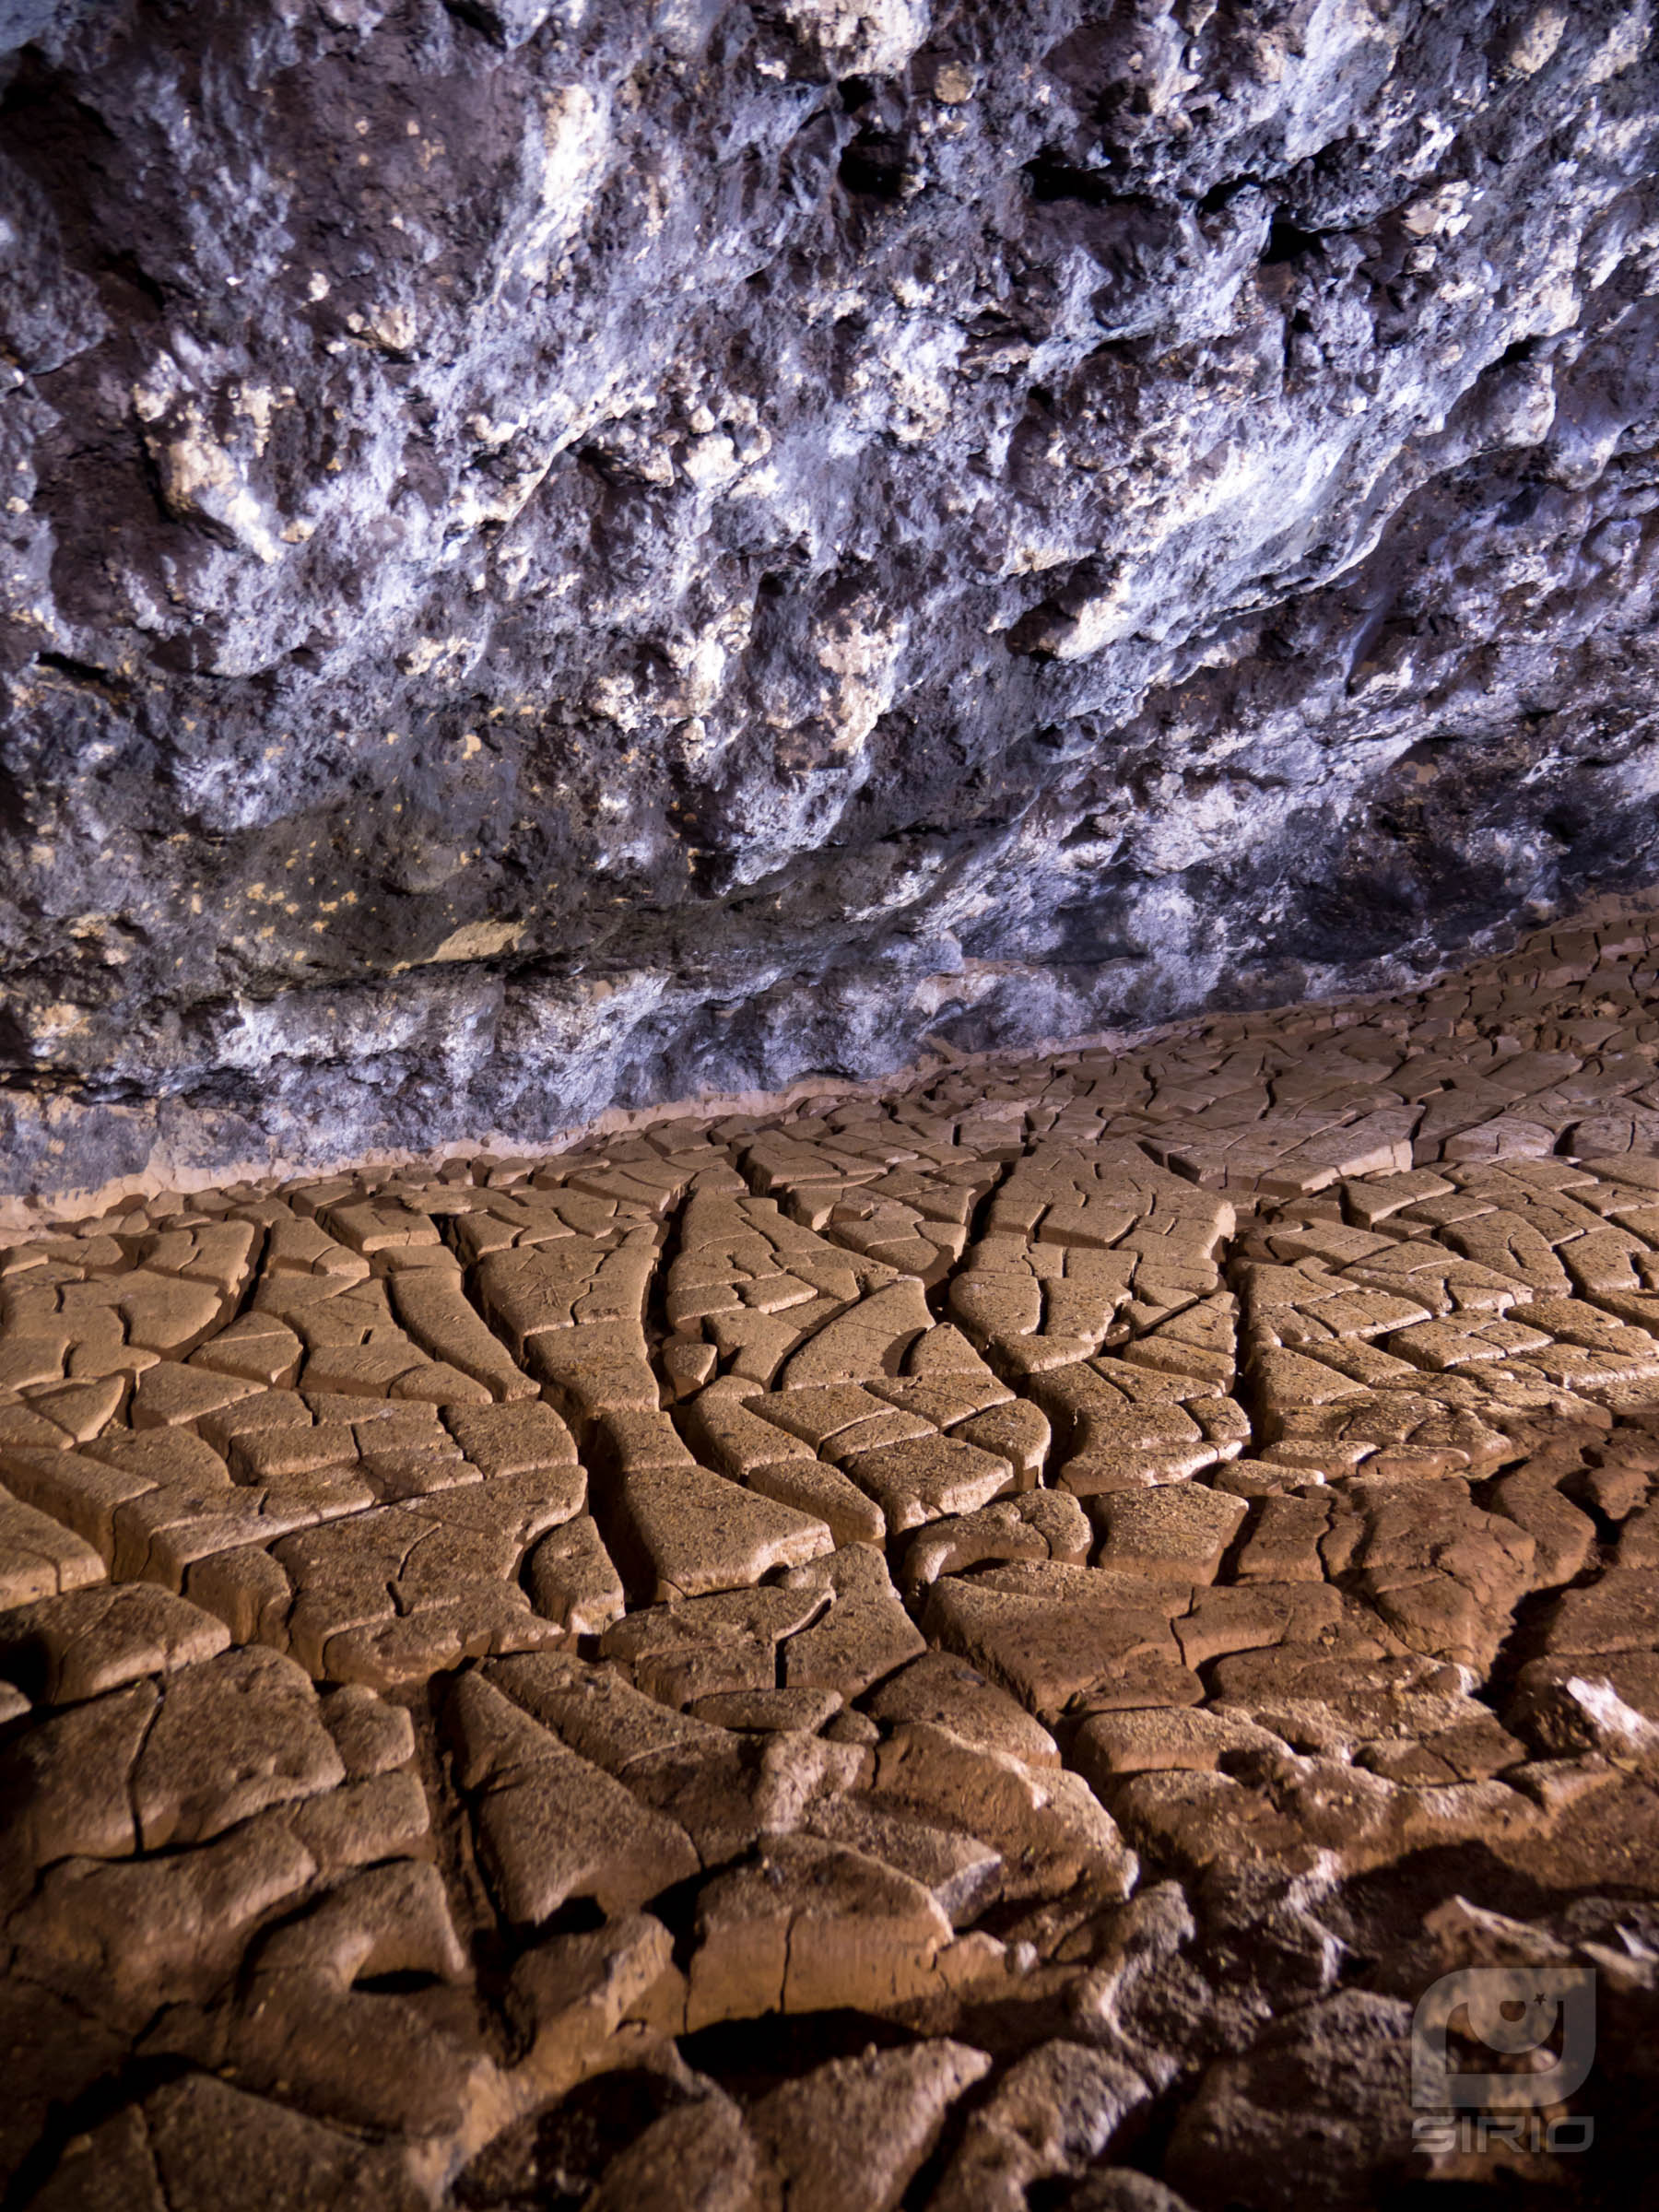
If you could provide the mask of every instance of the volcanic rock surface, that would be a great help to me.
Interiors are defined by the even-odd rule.
[[[1574,898],[1653,875],[1659,76],[1646,0],[0,0],[0,1045],[8,1188],[61,1193],[156,1166],[335,1159],[446,1139],[540,1143],[607,1108],[892,1071],[933,1031],[971,1052],[1144,1026],[1197,1008],[1403,985]]]
[[[1013,1057],[773,1115],[670,1121],[556,1155],[152,1196],[0,1251],[0,1830],[6,2205],[49,2212],[1244,2212],[1420,2205],[1422,2185],[1490,2183],[1505,2203],[1627,2206],[1652,2160],[1659,2006],[1659,923],[1639,917],[1550,936],[1424,994],[1202,1023],[1138,1053]],[[1595,2067],[1567,2106],[1529,2107],[1530,2060],[1452,2039],[1454,2058],[1513,2078],[1513,2147],[1415,2146],[1408,2027],[1429,1984],[1469,1965],[1595,1974]]]

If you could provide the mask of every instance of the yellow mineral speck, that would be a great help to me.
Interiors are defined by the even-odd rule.
[[[430,964],[487,958],[514,948],[523,934],[524,924],[516,922],[477,922],[462,925],[451,933],[427,959]]]
[[[475,733],[467,732],[459,739],[463,759],[471,759],[482,750],[481,741]]]
[[[389,305],[374,309],[367,319],[367,326],[371,335],[385,347],[396,351],[406,350],[414,344],[418,329],[413,311],[405,305]]]

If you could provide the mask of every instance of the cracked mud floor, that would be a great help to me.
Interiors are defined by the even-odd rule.
[[[0,1693],[5,1717],[3,2159],[10,2208],[680,2208],[710,2212],[1219,2212],[1230,2206],[1625,2202],[1652,2159],[1659,1995],[1659,921],[1639,917],[1534,937],[1512,957],[1406,997],[1209,1019],[1140,1049],[936,1069],[877,1098],[828,1095],[770,1116],[664,1123],[535,1162],[488,1159],[152,1199],[41,1231],[0,1257]],[[1509,2147],[1414,2149],[1408,2036],[1414,2001],[1441,1973],[1492,1963],[1594,1970],[1596,2063],[1568,2107],[1527,2108],[1524,2056],[1454,2055],[1512,2072],[1525,2124]]]

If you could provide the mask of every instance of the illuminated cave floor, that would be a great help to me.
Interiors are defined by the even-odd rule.
[[[1557,933],[1413,996],[1209,1019],[1147,1049],[974,1064],[871,1097],[595,1138],[541,1163],[492,1159],[135,1201],[0,1253],[0,1693],[6,1775],[3,2159],[14,2206],[178,2212],[589,2207],[594,2212],[1143,2212],[1415,2203],[1431,2180],[1599,2204],[1652,2157],[1659,1995],[1659,918]],[[1454,2032],[1451,2063],[1512,2077],[1518,2146],[1491,2152],[1412,2092],[1412,2006],[1449,1971],[1514,1965],[1596,1974],[1594,2065],[1529,2108],[1543,2053],[1500,2055]]]

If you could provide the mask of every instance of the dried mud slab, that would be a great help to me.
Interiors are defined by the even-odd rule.
[[[493,1159],[128,1202],[0,1252],[0,1678],[7,2206],[655,2207],[754,2212],[1204,2212],[1396,2203],[1417,2183],[1500,2186],[1594,2205],[1649,2155],[1659,1948],[1659,934],[1639,921],[1554,936],[1418,995],[1213,1020],[1137,1051],[964,1065],[878,1099],[809,1100],[776,1115],[664,1123],[535,1161]],[[1497,2156],[1414,2144],[1410,2031],[1416,2000],[1441,1973],[1484,1965],[1594,1971],[1599,2045],[1589,2080]]]

